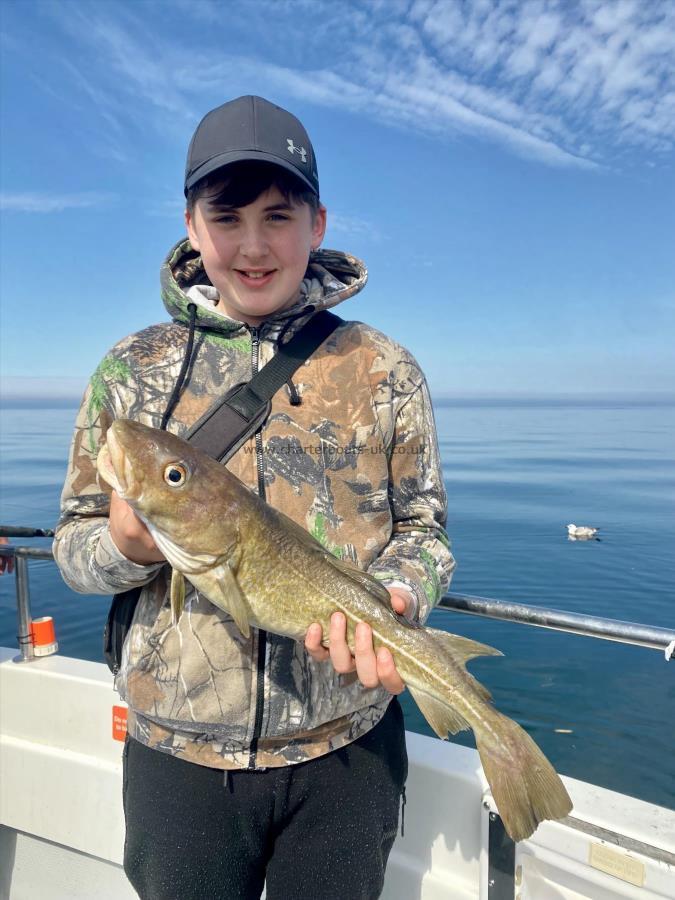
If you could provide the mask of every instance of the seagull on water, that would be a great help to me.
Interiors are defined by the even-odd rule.
[[[599,529],[595,527],[585,526],[578,526],[574,524],[568,524],[567,527],[569,537],[574,539],[579,538],[591,538],[596,536]]]

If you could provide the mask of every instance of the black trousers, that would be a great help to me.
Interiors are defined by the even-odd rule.
[[[128,738],[125,746],[123,792],[126,827],[124,866],[127,876],[142,900],[259,900],[265,881],[267,900],[370,900],[380,897],[387,859],[398,829],[399,807],[407,773],[403,715],[398,701],[394,698],[381,722],[366,735],[345,747],[305,763],[260,771],[235,770],[229,774],[169,756]]]

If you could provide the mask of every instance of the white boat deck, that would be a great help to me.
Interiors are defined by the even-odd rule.
[[[488,850],[491,801],[475,750],[408,733],[410,763],[404,837],[396,840],[388,871],[383,900],[593,900],[675,898],[675,812],[569,778],[563,778],[576,807],[571,818],[560,823],[544,823],[530,840],[516,844],[511,883],[490,867]],[[55,656],[20,665],[12,661],[17,651],[0,647],[0,898],[12,900],[131,900],[136,896],[121,869],[124,833],[121,799],[121,741],[113,739],[113,707],[121,705],[105,665]]]

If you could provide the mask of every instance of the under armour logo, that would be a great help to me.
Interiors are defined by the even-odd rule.
[[[296,147],[292,139],[288,138],[287,141],[288,146],[287,148],[289,153],[293,154],[297,152],[301,157],[302,162],[305,163],[307,160],[307,150],[303,147]]]

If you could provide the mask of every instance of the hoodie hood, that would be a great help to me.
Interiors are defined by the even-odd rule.
[[[192,247],[188,239],[183,239],[172,248],[162,266],[160,276],[163,302],[170,316],[176,321],[188,323],[189,319],[188,303],[198,304],[198,325],[230,335],[246,329],[244,323],[217,312],[213,309],[219,298],[204,269],[201,257]],[[343,252],[322,249],[311,253],[305,277],[301,283],[299,300],[292,306],[267,320],[282,323],[303,314],[333,307],[358,293],[364,286],[367,280],[367,269],[359,259]]]

